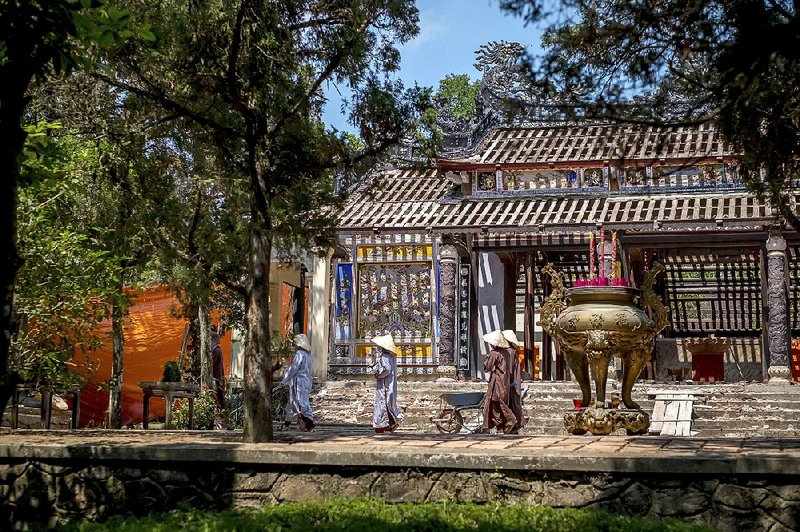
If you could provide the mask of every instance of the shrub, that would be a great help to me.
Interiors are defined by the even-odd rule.
[[[164,364],[163,375],[163,382],[180,382],[181,380],[180,370],[176,361],[168,361]]]
[[[244,400],[244,392],[243,388],[238,387],[230,389],[230,390],[226,396],[226,407],[224,413],[228,428],[235,429],[239,429],[243,428],[244,407],[243,398]]]
[[[205,388],[195,400],[194,405],[194,429],[205,430],[211,430],[215,428],[215,422],[220,415],[214,392]],[[173,426],[178,429],[188,429],[189,414],[188,399],[177,399],[175,405],[173,412]]]
[[[226,394],[226,408],[221,411],[222,416],[228,429],[242,429],[244,417],[244,392],[243,388],[233,388]],[[282,423],[285,415],[285,409],[288,398],[285,388],[275,387],[272,396],[273,404],[273,420],[277,423]]]

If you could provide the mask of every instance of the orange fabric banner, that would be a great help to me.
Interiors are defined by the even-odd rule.
[[[162,381],[164,364],[170,360],[178,360],[185,328],[189,320],[174,317],[173,312],[180,304],[170,290],[164,286],[135,292],[132,306],[124,322],[124,347],[122,393],[122,426],[142,423],[143,394],[138,382]],[[111,322],[107,320],[101,324],[101,330],[109,335],[102,346],[87,356],[97,368],[90,381],[81,392],[80,426],[104,426],[108,407],[108,392],[106,384],[110,378],[112,357]],[[152,397],[149,413],[150,420],[165,416],[164,399]],[[230,369],[231,341],[229,332],[221,341],[226,376]],[[85,367],[82,356],[73,360],[80,367]]]

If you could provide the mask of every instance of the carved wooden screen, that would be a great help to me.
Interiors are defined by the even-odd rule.
[[[666,302],[670,310],[670,329],[674,334],[735,333],[751,335],[760,334],[762,322],[762,302],[760,256],[756,249],[744,253],[727,255],[716,253],[710,253],[693,255],[673,254],[666,258],[665,289]]]
[[[792,333],[794,336],[800,335],[800,246],[793,245],[789,247],[789,307],[789,316]]]
[[[283,281],[281,295],[281,320],[280,331],[283,339],[290,338],[294,333],[295,317],[297,310],[297,296],[296,292],[298,288]]]

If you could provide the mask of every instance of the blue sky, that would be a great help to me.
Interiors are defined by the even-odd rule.
[[[522,20],[508,15],[501,11],[496,0],[418,0],[417,5],[420,12],[420,32],[417,38],[401,47],[402,62],[399,76],[408,87],[416,82],[423,86],[436,86],[438,81],[450,73],[468,73],[472,79],[479,77],[479,73],[473,66],[476,51],[480,45],[493,41],[516,41],[534,49],[539,46],[540,32],[530,26],[526,28]],[[326,123],[340,130],[351,130],[340,112],[340,102],[335,88],[328,87],[329,101],[323,116]]]

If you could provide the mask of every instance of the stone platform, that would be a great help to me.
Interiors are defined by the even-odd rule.
[[[386,435],[368,434],[363,427],[337,426],[310,433],[279,432],[274,443],[244,444],[238,432],[120,431],[0,431],[0,527],[35,521],[53,524],[77,518],[100,519],[117,513],[140,514],[191,505],[205,507],[250,507],[296,500],[372,496],[393,502],[445,500],[601,508],[617,513],[660,517],[673,516],[707,524],[723,530],[795,530],[800,528],[800,438],[767,439],[556,436],[427,435],[409,432]]]

